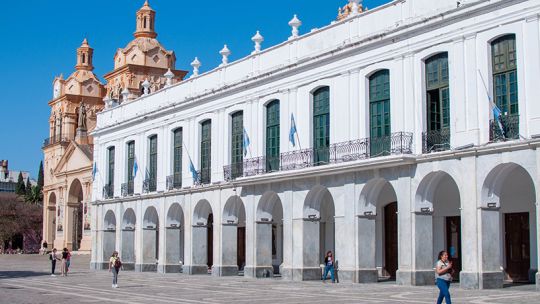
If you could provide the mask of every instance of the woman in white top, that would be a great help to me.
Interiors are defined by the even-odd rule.
[[[451,299],[449,291],[451,280],[452,282],[452,273],[453,271],[452,266],[452,262],[448,260],[448,253],[445,251],[441,251],[438,256],[438,260],[436,266],[435,272],[436,284],[440,291],[437,301],[437,304],[441,304],[444,298],[446,300],[446,304],[451,304]]]

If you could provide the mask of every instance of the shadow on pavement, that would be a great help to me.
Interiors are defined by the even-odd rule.
[[[0,271],[0,280],[5,279],[21,278],[34,277],[46,276],[50,276],[50,273],[46,272],[23,271]]]

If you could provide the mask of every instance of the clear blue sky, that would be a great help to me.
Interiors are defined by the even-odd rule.
[[[133,39],[132,34],[135,28],[135,13],[143,4],[145,0],[97,0],[85,1],[63,0],[46,1],[40,0],[4,1],[0,26],[2,41],[0,48],[0,81],[2,88],[0,103],[1,124],[0,129],[0,159],[8,159],[11,170],[30,171],[32,176],[36,178],[39,163],[43,158],[41,147],[44,138],[48,137],[48,119],[50,112],[47,102],[52,98],[52,79],[62,73],[67,77],[73,72],[76,58],[75,50],[86,36],[94,50],[95,72],[99,77],[112,70],[114,52]],[[168,49],[175,51],[177,59],[176,69],[191,70],[190,63],[196,55],[202,63],[201,72],[210,70],[219,65],[221,58],[218,52],[227,43],[232,53],[230,61],[244,57],[252,51],[253,45],[250,39],[258,29],[264,37],[263,49],[288,39],[290,28],[287,23],[295,13],[302,21],[301,34],[308,32],[313,28],[323,27],[335,19],[338,7],[346,4],[348,0],[331,0],[205,1],[150,0],[150,5],[157,12],[156,25],[159,41]],[[364,0],[364,5],[371,9],[391,0]]]

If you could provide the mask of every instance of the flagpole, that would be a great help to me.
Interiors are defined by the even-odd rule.
[[[302,149],[298,133],[296,130],[295,134],[296,132],[296,136],[298,141],[299,149],[302,150]]]

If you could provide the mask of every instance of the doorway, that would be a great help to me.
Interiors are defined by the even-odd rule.
[[[246,228],[244,227],[238,227],[237,230],[237,261],[238,269],[239,271],[243,271],[245,264],[245,255],[246,249],[245,242]]]
[[[528,275],[530,264],[530,237],[529,214],[528,212],[521,213],[505,213],[505,238],[506,260],[506,272],[510,280],[514,282],[528,282]]]
[[[207,266],[210,271],[213,265],[213,215],[211,212],[208,216],[207,229]]]
[[[459,274],[462,269],[461,246],[461,220],[460,216],[451,216],[446,218],[446,247],[448,252],[449,258],[452,262],[454,271],[453,278],[454,281],[459,281]]]
[[[385,263],[384,267],[388,276],[392,279],[396,279],[396,274],[398,267],[398,230],[397,207],[397,201],[389,204],[384,207],[384,216],[385,258]]]

